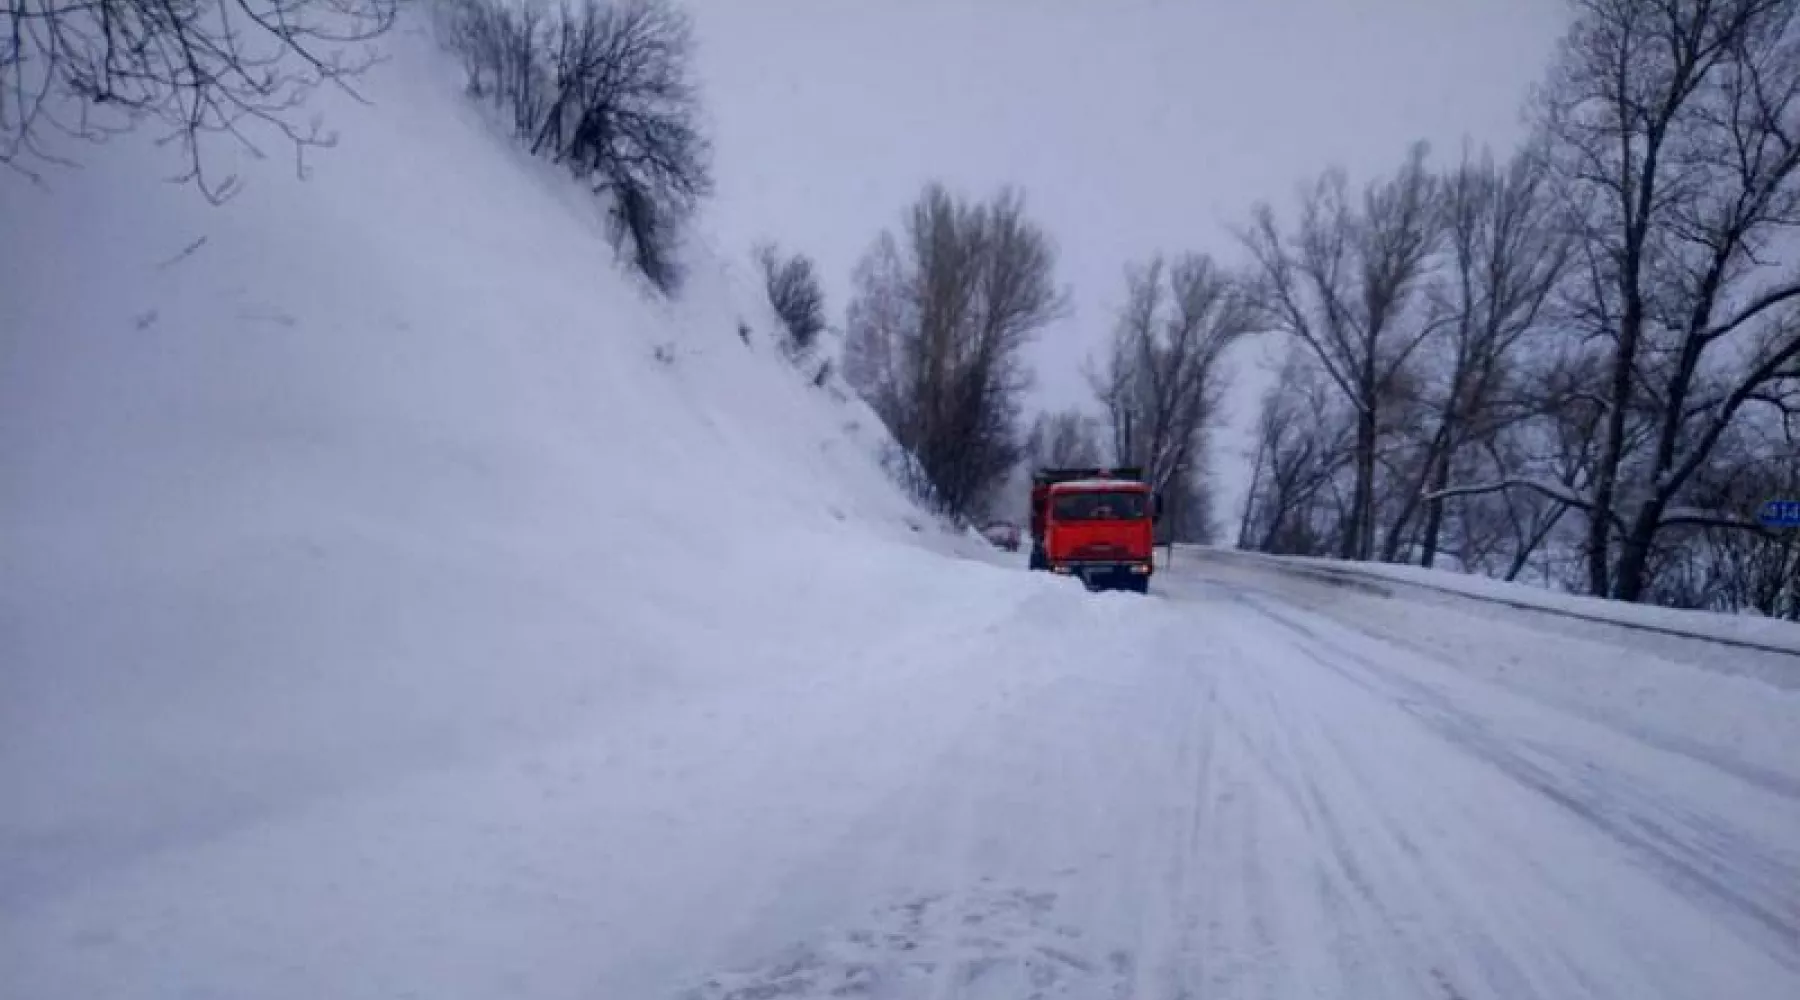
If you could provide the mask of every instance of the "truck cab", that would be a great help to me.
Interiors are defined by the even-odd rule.
[[[1090,589],[1123,589],[1146,593],[1153,570],[1154,526],[1158,516],[1157,499],[1137,468],[1093,469],[1044,469],[1034,472],[1031,499],[1031,569],[1080,577]]]

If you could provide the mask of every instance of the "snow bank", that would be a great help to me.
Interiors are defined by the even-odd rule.
[[[1257,560],[1336,576],[1397,583],[1506,604],[1517,608],[1542,610],[1594,621],[1732,643],[1741,643],[1800,655],[1800,624],[1750,614],[1736,615],[1626,603],[1548,590],[1537,586],[1449,570],[1383,563],[1365,563],[1323,558],[1276,556],[1225,548],[1206,548],[1199,551],[1222,558]]]

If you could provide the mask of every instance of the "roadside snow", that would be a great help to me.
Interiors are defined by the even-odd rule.
[[[1768,647],[1800,655],[1800,624],[1749,614],[1733,616],[1708,612],[1640,605],[1554,591],[1524,583],[1504,581],[1480,575],[1406,565],[1306,557],[1274,556],[1226,548],[1199,548],[1193,550],[1223,558],[1253,560],[1338,575],[1405,584],[1504,603],[1521,608],[1535,608],[1593,620]]]

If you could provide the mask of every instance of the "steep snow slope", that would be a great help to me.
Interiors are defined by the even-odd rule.
[[[670,308],[640,295],[615,269],[588,200],[552,170],[512,150],[461,98],[455,74],[419,34],[391,38],[392,60],[365,82],[373,107],[325,93],[319,105],[342,145],[311,157],[311,179],[298,182],[286,157],[240,162],[249,185],[223,210],[164,180],[179,164],[142,135],[79,151],[82,170],[48,170],[49,190],[0,183],[0,511],[0,911],[15,912],[151,856],[299,809],[308,801],[593,724],[634,704],[788,662],[828,662],[854,648],[856,632],[893,623],[887,602],[910,602],[924,615],[967,600],[996,570],[935,555],[967,544],[927,524],[876,467],[866,414],[808,386],[770,350],[755,290],[699,252],[687,298]],[[800,632],[824,615],[844,628],[814,637]],[[747,347],[736,334],[742,316],[763,335]]]

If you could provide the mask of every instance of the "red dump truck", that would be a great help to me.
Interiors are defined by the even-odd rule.
[[[1033,472],[1030,525],[1030,568],[1081,577],[1090,589],[1123,589],[1146,593],[1153,570],[1154,525],[1158,515],[1157,500],[1140,468],[1045,468]]]

